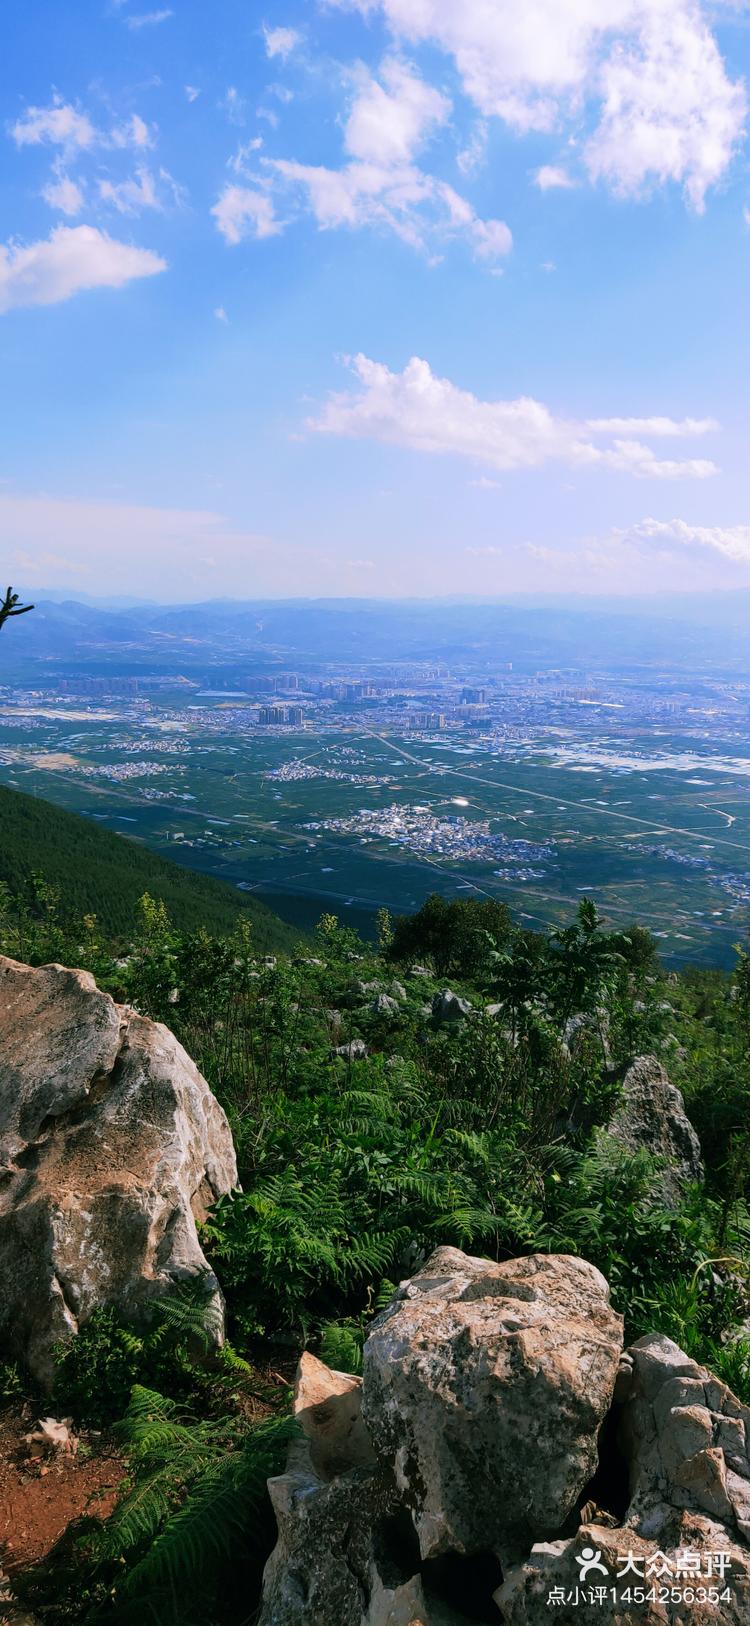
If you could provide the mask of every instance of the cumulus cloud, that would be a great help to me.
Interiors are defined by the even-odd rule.
[[[667,12],[652,4],[634,42],[618,44],[602,69],[603,107],[600,123],[586,149],[585,157],[590,176],[608,181],[617,193],[636,196],[653,183],[681,182],[692,207],[702,213],[707,190],[722,178],[745,125],[746,99],[743,85],[728,80],[717,44],[693,6],[673,4]]]
[[[267,191],[235,185],[227,185],[211,211],[220,232],[228,244],[236,245],[249,235],[262,239],[277,235],[284,227],[275,215],[273,202]]]
[[[300,41],[300,33],[292,27],[280,27],[270,28],[264,25],[263,32],[267,54],[269,58],[280,57],[283,61],[292,53]]]
[[[449,118],[452,105],[445,95],[425,82],[411,66],[391,55],[382,62],[378,79],[361,65],[353,74],[355,92],[345,129],[345,146],[348,153],[357,160],[388,165],[408,164],[427,138]]]
[[[427,361],[414,356],[401,373],[359,354],[349,363],[361,388],[331,395],[321,411],[307,426],[314,431],[352,438],[372,439],[424,452],[458,455],[497,470],[529,469],[554,460],[574,468],[607,468],[640,477],[663,478],[682,477],[703,478],[716,472],[714,463],[700,459],[659,459],[649,446],[633,438],[603,436],[604,444],[598,442],[602,431],[594,425],[557,416],[544,404],[529,397],[484,401],[433,373]],[[638,426],[650,420],[635,420]]]
[[[567,121],[579,123],[582,111],[588,109],[594,128],[583,156],[591,179],[602,179],[621,194],[638,195],[649,187],[671,181],[681,184],[692,207],[701,210],[706,192],[726,171],[743,132],[747,100],[742,85],[729,78],[701,0],[577,0],[575,5],[552,0],[462,0],[328,0],[341,8],[383,14],[397,41],[435,44],[453,58],[465,91],[484,117],[497,116],[519,133],[555,131]]]
[[[630,542],[663,545],[675,544],[681,547],[712,551],[735,563],[742,564],[750,563],[750,525],[738,525],[726,527],[695,525],[680,519],[665,521],[648,518],[617,534],[623,541]]]
[[[24,306],[46,306],[64,301],[80,291],[102,287],[119,288],[134,279],[154,275],[166,269],[166,262],[151,251],[115,240],[92,226],[61,226],[55,228],[46,239],[26,245],[15,243],[0,246],[0,313]]]

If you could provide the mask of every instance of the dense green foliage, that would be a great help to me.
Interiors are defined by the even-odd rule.
[[[161,902],[144,897],[127,956],[115,957],[92,922],[79,927],[79,947],[102,984],[175,1029],[229,1113],[238,1153],[241,1190],[217,1204],[202,1231],[203,1245],[226,1291],[231,1348],[219,1361],[202,1360],[189,1330],[196,1306],[163,1312],[147,1331],[122,1328],[101,1310],[60,1362],[57,1397],[84,1421],[102,1422],[129,1405],[120,1433],[131,1459],[131,1488],[104,1534],[83,1533],[75,1573],[86,1577],[84,1610],[57,1576],[57,1620],[135,1620],[148,1595],[155,1623],[235,1623],[248,1617],[249,1595],[219,1604],[218,1567],[229,1548],[248,1576],[271,1535],[259,1484],[284,1432],[277,1397],[264,1389],[256,1368],[311,1343],[332,1365],[357,1371],[368,1323],[392,1288],[442,1242],[498,1259],[541,1250],[578,1252],[604,1270],[630,1339],[660,1329],[714,1368],[750,1402],[750,1346],[739,1333],[748,1309],[750,1142],[750,962],[741,954],[735,976],[664,974],[647,931],[608,933],[587,899],[570,925],[548,937],[515,930],[507,917],[480,904],[432,902],[405,924],[381,915],[376,949],[324,916],[314,942],[290,957],[267,957],[244,921],[228,937],[176,930]],[[631,1154],[607,1132],[628,1063],[643,1053],[660,1055],[681,1088],[703,1139],[707,1180],[668,1206],[657,1160],[646,1149]],[[448,974],[453,991],[472,1004],[467,1018],[442,1022],[432,1010]],[[36,952],[55,946],[55,909],[38,918]],[[16,928],[9,905],[5,943]]]
[[[121,937],[130,930],[137,902],[146,891],[164,902],[176,926],[187,932],[202,926],[214,932],[229,932],[240,918],[253,923],[256,943],[262,948],[291,948],[296,934],[259,901],[247,898],[224,883],[169,862],[141,844],[102,828],[99,824],[63,810],[46,801],[0,786],[0,881],[36,913],[35,875],[43,875],[47,892],[57,894],[59,919],[72,920],[94,914],[109,937]]]

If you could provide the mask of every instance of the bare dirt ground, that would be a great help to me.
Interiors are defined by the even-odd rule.
[[[28,1406],[14,1404],[0,1411],[0,1565],[10,1578],[46,1556],[71,1522],[85,1514],[106,1517],[113,1511],[125,1470],[125,1463],[105,1437],[83,1433],[78,1451],[74,1455],[60,1452],[41,1458],[30,1458],[22,1437],[35,1428],[37,1417]]]

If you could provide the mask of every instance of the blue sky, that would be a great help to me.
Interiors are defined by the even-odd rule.
[[[410,0],[212,0],[26,1],[7,22],[2,64],[0,350],[4,397],[0,500],[4,574],[26,585],[180,599],[214,596],[695,591],[750,585],[750,505],[746,475],[750,213],[745,80],[750,64],[750,4],[736,0]]]

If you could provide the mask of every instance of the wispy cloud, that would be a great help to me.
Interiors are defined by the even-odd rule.
[[[132,31],[138,31],[157,26],[173,17],[174,13],[171,9],[162,9],[144,13],[126,15],[124,19],[126,26]]]
[[[63,169],[55,167],[52,177],[42,189],[41,195],[51,208],[69,217],[75,217],[82,212],[85,202],[82,186],[68,175]]]
[[[703,526],[677,519],[664,521],[648,518],[615,534],[624,541],[648,545],[684,548],[718,553],[726,559],[739,564],[750,564],[750,525],[744,524],[729,526]]]
[[[534,172],[534,183],[540,190],[545,191],[553,189],[571,189],[575,187],[576,183],[567,170],[560,166],[554,165],[543,165]]]
[[[266,51],[269,58],[280,57],[283,61],[294,51],[300,42],[301,38],[299,31],[291,27],[268,27],[264,25],[262,30],[265,42]]]
[[[272,201],[267,192],[230,184],[224,190],[211,212],[216,221],[217,227],[227,243],[235,246],[251,231],[254,236],[261,239],[277,235],[283,230],[283,223],[276,218]]]
[[[100,178],[98,182],[98,195],[101,202],[114,208],[120,213],[126,215],[136,215],[148,210],[164,212],[168,205],[175,207],[184,206],[187,196],[184,189],[176,183],[167,170],[161,168],[156,175],[145,166],[139,166],[134,175],[116,183],[108,178]]]
[[[343,133],[344,156],[339,167],[311,164],[288,158],[265,159],[263,172],[255,177],[256,186],[282,198],[287,221],[308,212],[321,230],[377,228],[391,232],[411,247],[434,256],[451,238],[467,241],[475,258],[491,267],[511,252],[512,234],[504,220],[480,218],[470,203],[447,182],[430,174],[415,161],[425,144],[449,122],[452,104],[443,92],[427,84],[412,66],[397,56],[385,58],[376,76],[361,64],[349,76],[349,105]],[[253,232],[254,217],[247,214],[243,236]]]

